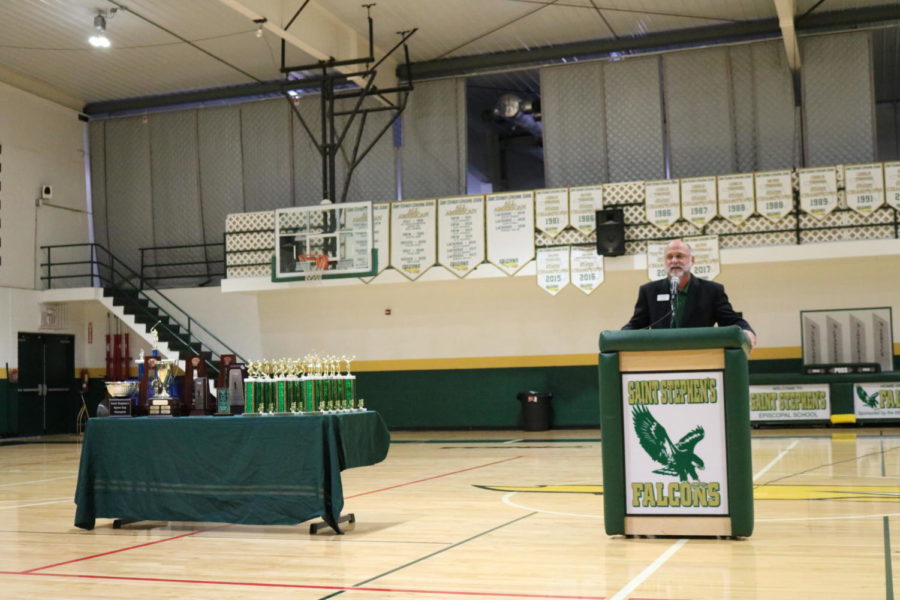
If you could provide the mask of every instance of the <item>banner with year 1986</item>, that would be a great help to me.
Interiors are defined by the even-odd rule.
[[[534,225],[533,192],[524,192],[489,194],[486,199],[487,221],[487,257],[490,262],[509,275],[515,274],[534,258]]]
[[[603,186],[591,186],[574,187],[569,189],[570,219],[572,226],[585,235],[590,235],[596,228],[596,212],[603,208]]]
[[[645,182],[645,199],[647,221],[661,229],[666,229],[673,224],[681,217],[680,186],[678,180],[662,180]]]

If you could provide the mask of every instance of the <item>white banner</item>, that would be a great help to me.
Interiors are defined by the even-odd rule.
[[[460,278],[464,277],[485,260],[485,224],[484,197],[480,195],[438,199],[438,263]]]
[[[833,167],[798,169],[799,181],[800,209],[819,219],[823,218],[832,212],[837,206],[837,184],[836,169]]]
[[[701,279],[714,280],[720,272],[720,259],[718,235],[708,235],[704,236],[687,237],[683,240],[690,245],[695,261],[692,269],[692,273]]]
[[[390,240],[390,202],[386,203],[374,203],[372,207],[373,229],[373,246],[377,253],[376,259],[378,264],[377,273],[381,273],[389,266],[390,262],[389,242]]]
[[[750,415],[751,421],[804,421],[815,420],[830,421],[831,412],[830,395],[830,386],[826,384],[800,384],[796,385],[750,385]]]
[[[667,241],[647,241],[647,248],[648,280],[653,281],[666,278],[667,276],[665,265],[665,250],[669,242]]]
[[[539,286],[552,295],[556,295],[561,290],[569,284],[569,246],[561,246],[563,247],[541,248],[537,249],[536,256],[537,282]]]
[[[570,218],[572,226],[585,235],[590,235],[596,228],[596,211],[603,209],[603,190],[602,186],[571,187],[569,192]]]
[[[699,177],[681,179],[681,190],[682,216],[697,227],[703,227],[717,215],[716,177]]]
[[[757,173],[754,175],[755,183],[755,192],[756,212],[773,222],[778,222],[793,210],[793,190],[790,170]]]
[[[884,176],[881,163],[850,165],[844,167],[846,196],[847,206],[861,215],[868,215],[881,207],[885,200],[884,187]]]
[[[534,225],[533,192],[491,194],[487,195],[487,255],[490,262],[509,275],[513,275],[534,258]]]
[[[887,382],[883,383],[853,383],[853,389],[854,413],[858,419],[883,419],[888,418],[895,419],[900,418],[900,382]]]
[[[900,210],[900,162],[888,162],[883,164],[885,186],[886,202],[895,209]]]
[[[596,248],[572,247],[570,257],[570,277],[573,284],[584,293],[591,294],[604,280],[604,256],[597,254]]]
[[[681,206],[679,192],[680,188],[678,180],[645,181],[645,200],[647,221],[661,229],[666,229],[674,223],[681,217],[680,210]]]
[[[535,224],[536,228],[551,237],[555,237],[569,225],[568,188],[555,188],[553,189],[543,189],[535,191]]]
[[[416,279],[436,263],[436,200],[416,200],[391,203],[391,229],[390,258],[392,267],[411,280]]]
[[[717,177],[719,215],[735,224],[740,224],[750,217],[754,211],[754,179],[753,174],[738,174]]]
[[[622,373],[622,385],[626,504],[626,515],[711,515],[728,514],[728,503],[723,376],[722,371],[694,372]]]

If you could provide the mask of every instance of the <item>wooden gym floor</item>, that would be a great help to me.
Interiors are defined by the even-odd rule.
[[[0,441],[0,597],[4,599],[269,599],[416,600],[455,598],[488,599],[700,599],[893,598],[892,572],[898,569],[900,498],[900,429],[865,428],[825,430],[755,430],[753,440],[756,522],[754,536],[744,540],[607,537],[603,530],[599,430],[535,432],[396,432],[386,462],[344,472],[345,512],[356,513],[356,526],[340,537],[326,528],[311,537],[307,526],[277,527],[145,522],[116,530],[103,518],[92,532],[75,529],[73,498],[80,448],[77,437]]]

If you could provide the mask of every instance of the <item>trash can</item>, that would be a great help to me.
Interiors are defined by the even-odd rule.
[[[522,428],[526,431],[542,431],[550,429],[552,416],[552,410],[551,405],[552,393],[533,391],[523,391],[516,395],[522,406]]]

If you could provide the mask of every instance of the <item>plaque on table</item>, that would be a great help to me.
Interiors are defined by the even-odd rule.
[[[132,402],[131,398],[124,398],[110,397],[108,400],[109,417],[132,417]]]
[[[246,366],[242,363],[236,363],[232,362],[228,367],[226,375],[228,394],[231,414],[242,414],[244,411],[244,381],[247,376]]]
[[[216,408],[208,387],[208,377],[195,377],[192,383],[192,395],[191,393],[192,404],[190,416],[200,416],[212,414]]]

